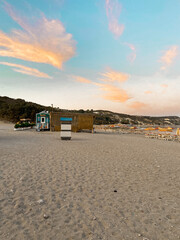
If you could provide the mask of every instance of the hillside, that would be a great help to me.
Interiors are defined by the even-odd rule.
[[[101,122],[102,122],[102,125],[105,119],[107,121],[105,122],[114,123],[132,124],[145,125],[180,125],[180,117],[176,116],[168,116],[156,117],[146,116],[130,115],[126,114],[116,113],[110,111],[98,110],[94,111],[94,112],[96,115],[96,121]]]
[[[52,110],[57,112],[64,111],[80,113],[91,113],[95,115],[94,125],[95,124],[111,124],[118,123],[129,124],[152,125],[150,124],[157,125],[180,125],[180,117],[174,116],[157,117],[143,116],[138,116],[118,113],[110,112],[112,111],[98,110],[82,110],[84,109],[76,110],[70,110],[55,108]],[[43,106],[32,102],[28,102],[22,99],[14,99],[7,97],[0,97],[0,120],[5,120],[13,122],[17,122],[21,118],[29,118],[33,121],[35,122],[36,113],[40,112],[44,110],[51,111],[52,109],[50,106]]]
[[[2,120],[6,120],[12,122],[16,122],[21,118],[31,118],[33,122],[34,120],[35,122],[35,117],[37,112],[43,111],[44,109],[48,110],[51,108],[46,107],[30,102],[26,102],[25,100],[19,99],[14,99],[7,97],[0,97],[0,119]]]

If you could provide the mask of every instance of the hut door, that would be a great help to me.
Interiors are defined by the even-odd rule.
[[[45,117],[41,117],[41,122],[43,126],[45,122]]]

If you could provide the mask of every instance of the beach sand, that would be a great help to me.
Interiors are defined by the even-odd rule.
[[[60,141],[60,132],[41,132],[31,131],[14,132],[13,125],[0,123],[0,240],[21,240],[25,239],[50,240],[82,240],[96,240],[100,239],[107,240],[175,240],[180,239],[180,144],[175,142],[161,141],[154,139],[148,139],[143,136],[127,134],[99,134],[77,133],[72,135],[72,141]]]

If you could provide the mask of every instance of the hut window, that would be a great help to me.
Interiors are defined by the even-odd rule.
[[[41,123],[45,123],[45,118],[43,116],[41,119]]]

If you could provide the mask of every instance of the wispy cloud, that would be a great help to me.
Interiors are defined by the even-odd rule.
[[[127,92],[127,91],[114,85],[114,83],[121,83],[126,81],[129,79],[129,75],[125,73],[115,71],[111,69],[108,69],[110,70],[104,73],[100,73],[100,74],[103,78],[100,79],[101,81],[106,82],[108,83],[96,83],[97,86],[99,86],[101,91],[105,92],[106,93],[101,96],[105,99],[108,100],[115,102],[119,102],[123,103],[127,101],[130,97]]]
[[[129,107],[137,110],[141,110],[147,107],[148,105],[142,102],[136,101],[133,102],[128,105]]]
[[[53,77],[51,77],[47,74],[39,71],[39,70],[32,68],[17,64],[6,62],[0,62],[1,65],[7,65],[5,66],[16,67],[12,69],[15,71],[23,74],[30,75],[42,78],[47,78],[51,79]]]
[[[133,44],[129,43],[123,43],[128,46],[132,51],[128,56],[127,58],[129,61],[129,62],[133,63],[135,60],[137,55],[136,52],[136,48]]]
[[[104,73],[100,73],[101,76],[103,76],[103,79],[101,79],[102,81],[111,82],[124,82],[128,80],[129,76],[128,74],[120,72],[114,71],[110,69],[109,71]]]
[[[124,30],[124,25],[119,23],[118,20],[120,16],[121,10],[122,8],[118,1],[119,0],[106,0],[106,12],[108,19],[109,30],[117,37],[121,36]]]
[[[167,92],[168,86],[167,84],[161,84],[161,86],[163,90],[162,89],[161,93],[164,94]]]
[[[102,91],[106,93],[102,95],[103,98],[107,100],[111,100],[110,101],[123,103],[127,101],[127,100],[131,98],[130,97],[125,90],[110,84],[106,84],[96,83],[97,86],[99,86],[101,91]]]
[[[0,50],[0,56],[12,57],[28,61],[50,64],[58,68],[62,68],[63,63],[71,58],[75,55],[75,43],[73,39],[71,34],[67,33],[61,21],[57,20],[48,20],[45,16],[37,20],[34,25],[29,23],[28,20],[22,17],[15,11],[11,5],[5,2],[5,9],[15,22],[16,22],[21,26],[22,30],[13,30],[10,34],[6,34],[0,31],[0,47],[2,47]]]
[[[101,93],[102,98],[110,101],[123,103],[127,101],[130,97],[127,92],[127,91],[114,85],[110,83],[106,84],[107,83],[101,83],[92,81],[86,78],[79,76],[72,76],[75,80],[84,84],[90,84],[98,87],[102,94]],[[104,74],[100,74],[102,75],[106,77],[107,77],[106,81],[111,82],[115,82],[115,81],[119,82],[125,81],[127,77],[123,75],[113,74],[108,73]]]
[[[163,66],[162,65],[161,70],[166,70],[167,68],[168,67],[172,64],[175,58],[178,54],[178,46],[171,46],[164,54],[161,58],[160,61],[162,62]]]
[[[74,79],[78,82],[84,83],[88,83],[88,84],[93,82],[88,79],[80,76],[73,76]]]
[[[146,91],[143,93],[148,94],[152,94],[152,91]]]
[[[161,87],[166,88],[169,86],[166,84],[162,84]]]

